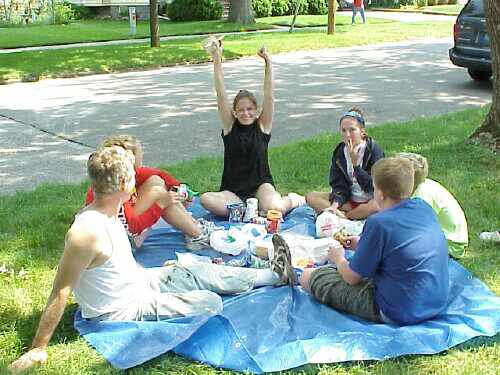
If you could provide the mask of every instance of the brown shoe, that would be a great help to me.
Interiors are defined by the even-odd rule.
[[[272,240],[274,247],[274,255],[271,261],[271,270],[277,274],[280,278],[280,282],[277,286],[285,285],[288,284],[292,286],[297,284],[297,280],[296,276],[291,260],[291,255],[289,247],[284,239],[278,234],[273,234]]]

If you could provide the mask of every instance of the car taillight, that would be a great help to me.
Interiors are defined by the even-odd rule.
[[[459,32],[460,28],[458,21],[454,24],[454,25],[453,31],[454,41],[457,42],[459,36]]]

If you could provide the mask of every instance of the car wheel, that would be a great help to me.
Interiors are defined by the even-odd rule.
[[[485,81],[489,80],[492,75],[492,72],[486,71],[481,71],[469,69],[468,68],[468,72],[471,78],[477,81]]]

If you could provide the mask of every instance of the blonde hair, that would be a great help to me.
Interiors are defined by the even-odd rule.
[[[406,159],[412,162],[414,170],[414,186],[413,193],[419,185],[424,182],[428,175],[428,163],[427,159],[423,156],[419,154],[406,152],[401,152],[403,153],[398,153],[394,156]]]
[[[129,135],[114,135],[116,136],[111,136],[105,139],[100,147],[106,147],[117,146],[132,152],[136,156],[137,149],[138,149],[140,144],[136,137]]]
[[[257,100],[254,94],[247,90],[239,90],[233,101],[233,110],[237,111],[236,110],[236,107],[239,101],[244,98],[248,98],[255,106],[256,108],[258,107]]]
[[[413,191],[414,177],[414,171],[412,162],[404,158],[394,157],[379,159],[372,168],[372,174],[374,186],[375,187],[383,192],[385,196],[398,201],[411,197]]]
[[[88,175],[91,181],[92,187],[95,194],[109,194],[121,191],[123,183],[128,183],[134,175],[134,164],[135,160],[132,152],[128,151],[121,147],[116,146],[110,147],[102,147],[90,155],[87,164]]]

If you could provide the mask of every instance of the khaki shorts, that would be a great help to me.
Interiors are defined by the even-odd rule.
[[[383,321],[374,300],[374,288],[371,281],[364,279],[356,285],[350,285],[344,281],[342,277],[334,267],[329,266],[319,268],[311,274],[309,284],[312,295],[322,303],[331,307],[337,310],[343,311],[375,322],[382,323]]]

